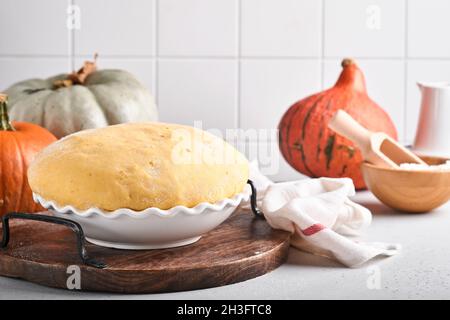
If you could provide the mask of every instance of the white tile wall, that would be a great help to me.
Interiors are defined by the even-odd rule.
[[[0,54],[13,56],[20,55],[66,55],[68,52],[67,48],[68,42],[68,32],[66,26],[66,10],[70,0],[42,0],[38,1],[22,0],[1,0],[0,5],[0,10],[2,18],[0,20]]]
[[[244,56],[317,57],[321,54],[321,2],[308,0],[241,0],[241,54]]]
[[[238,40],[237,32],[238,28],[238,0],[160,0],[158,4],[158,54],[168,56],[185,56],[189,55],[204,56],[237,56]]]
[[[340,60],[346,56],[354,56],[365,73],[370,96],[389,112],[396,124],[403,142],[410,143],[414,137],[420,98],[415,82],[419,80],[450,80],[450,42],[445,37],[450,31],[450,21],[446,15],[450,10],[450,1],[446,0],[128,0],[0,0],[0,91],[19,80],[31,77],[43,77],[66,71],[72,66],[77,67],[95,52],[100,53],[99,66],[107,68],[123,68],[133,72],[155,95],[161,112],[161,120],[192,124],[196,120],[203,120],[203,128],[272,128],[276,126],[281,115],[293,102],[334,83],[340,70]],[[69,30],[67,27],[69,4],[80,9],[80,29]],[[281,170],[272,176],[282,180],[294,176],[294,171],[283,161],[279,161]]]
[[[75,5],[81,8],[81,28],[74,33],[75,54],[89,55],[91,56],[94,52],[98,52],[104,55],[119,56],[152,56],[155,54],[154,49],[154,30],[155,26],[154,15],[154,0],[73,0]]]
[[[325,56],[330,57],[354,56],[365,57],[403,57],[405,50],[404,38],[405,32],[405,0],[325,0],[324,21],[325,30],[324,35],[324,44]]]
[[[448,58],[450,55],[450,42],[446,37],[450,29],[450,21],[449,17],[450,9],[450,1],[446,0],[409,0],[408,9],[408,53],[410,57],[443,57]]]
[[[161,59],[158,64],[158,98],[161,120],[190,125],[199,120],[203,121],[203,129],[216,128],[220,129],[235,128],[237,115],[236,103],[237,97],[237,61],[231,60],[213,59],[209,60],[195,59],[184,59],[180,60],[174,59]]]
[[[247,156],[250,161],[258,160],[259,168],[263,174],[275,180],[283,181],[306,178],[301,174],[291,167],[285,160],[280,153],[277,141],[273,139],[267,140],[247,141],[235,144],[234,144],[236,148]]]
[[[240,126],[245,129],[253,128],[260,129],[268,129],[277,127],[279,121],[284,113],[291,105],[302,97],[320,91],[320,63],[316,60],[284,60],[244,59],[241,61],[240,112]]]

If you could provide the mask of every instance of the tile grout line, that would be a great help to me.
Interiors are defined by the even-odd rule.
[[[325,8],[325,0],[321,0],[321,46],[320,69],[320,84],[321,90],[324,90],[325,74],[325,59]]]
[[[69,28],[66,24],[66,28],[68,28],[68,38],[69,36],[68,43],[68,66],[69,70],[68,71],[69,73],[73,71],[75,67],[75,39],[74,41],[75,35],[75,28]],[[69,0],[68,2],[69,6],[73,7],[74,9],[75,4],[75,0]],[[80,16],[81,14],[81,8],[80,10]]]
[[[236,19],[237,26],[236,30],[237,52],[237,72],[236,95],[236,100],[235,113],[236,111],[235,120],[235,125],[237,129],[241,127],[241,82],[242,84],[241,77],[241,52],[242,30],[242,0],[237,0],[236,7],[237,21]]]
[[[144,55],[120,55],[102,54],[102,59],[118,59],[141,60],[161,59],[174,60],[235,60],[236,56],[184,56]],[[297,57],[289,56],[239,56],[240,60],[289,60],[308,61],[321,60],[321,55],[317,56],[307,56],[303,57],[295,56]],[[65,54],[0,54],[0,59],[18,59],[37,58],[35,59],[44,58],[67,58],[67,53]],[[396,61],[404,61],[406,57],[371,57],[353,56],[354,59],[369,61],[381,61],[385,60]],[[448,57],[408,57],[407,61],[443,61],[447,62],[450,61],[450,56]],[[333,56],[323,57],[323,61],[341,61],[343,57]],[[82,54],[74,54],[73,58],[92,58],[92,55]]]
[[[404,0],[405,5],[404,10],[405,10],[404,35],[404,62],[403,60],[404,69],[403,100],[404,98],[403,105],[403,140],[402,138],[404,144],[409,144],[409,140],[407,136],[408,131],[407,128],[408,125],[407,120],[408,119],[407,112],[408,111],[407,104],[408,77],[408,33],[408,26],[409,22],[408,15],[409,15],[408,10],[408,1]]]
[[[154,67],[153,82],[153,86],[152,90],[154,91],[153,94],[155,98],[155,102],[158,109],[159,109],[159,48],[158,44],[159,36],[158,34],[159,30],[159,0],[154,0],[153,7],[153,22],[154,26],[153,31],[153,47],[154,59],[153,63]]]

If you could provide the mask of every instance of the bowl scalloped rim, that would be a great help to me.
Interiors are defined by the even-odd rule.
[[[56,211],[60,213],[73,213],[81,217],[89,217],[93,215],[99,215],[105,218],[112,219],[118,218],[125,215],[134,218],[143,219],[151,215],[157,215],[161,217],[173,217],[179,214],[198,215],[202,213],[206,210],[213,211],[222,211],[225,207],[230,206],[238,207],[243,201],[248,201],[250,197],[250,193],[247,185],[242,192],[237,194],[230,198],[226,198],[215,203],[203,202],[191,208],[185,206],[179,205],[166,210],[161,209],[156,207],[152,207],[137,211],[127,208],[120,208],[113,211],[107,211],[94,207],[83,210],[79,210],[70,205],[60,206],[54,201],[50,200],[46,200],[38,194],[33,192],[33,200],[47,209]]]

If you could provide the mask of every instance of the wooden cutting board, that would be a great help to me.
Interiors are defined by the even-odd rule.
[[[83,265],[77,253],[75,234],[65,227],[41,222],[21,220],[10,220],[10,241],[6,249],[0,249],[0,275],[10,277],[19,278],[47,286],[68,289],[68,283],[71,288],[79,286],[79,290],[127,293],[147,293],[179,291],[221,286],[246,280],[262,275],[280,266],[287,258],[290,236],[287,232],[272,229],[264,220],[257,218],[250,212],[242,211],[236,213],[221,225],[201,238],[197,243],[177,248],[140,251],[111,249],[90,244],[86,246],[89,256],[107,264],[105,270]]]

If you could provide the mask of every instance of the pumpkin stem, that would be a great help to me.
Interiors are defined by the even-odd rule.
[[[7,95],[5,94],[0,93],[0,130],[3,131],[15,131],[14,127],[11,124],[9,120],[8,112],[7,107]]]
[[[342,60],[341,65],[344,68],[350,65],[355,64],[355,61],[353,59],[349,58],[346,58]]]
[[[53,85],[55,90],[62,87],[69,87],[73,85],[82,85],[90,74],[96,71],[97,67],[96,66],[98,55],[96,52],[94,55],[94,61],[85,61],[83,66],[79,70],[75,72],[75,71],[68,75],[66,79],[60,80],[55,81]]]
[[[335,85],[335,87],[348,87],[352,88],[352,90],[366,93],[366,86],[364,76],[354,60],[350,58],[345,58],[341,63],[343,69],[338,80]]]

